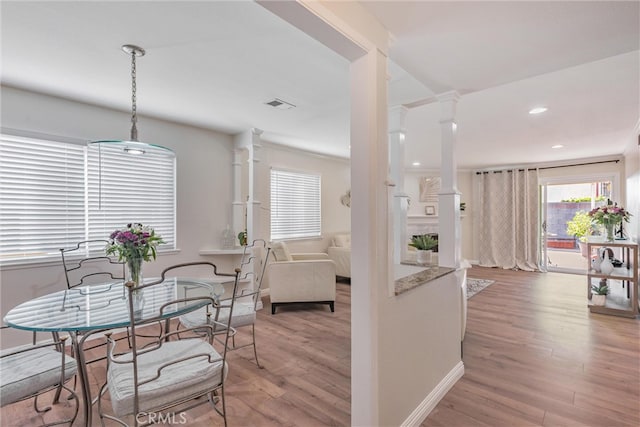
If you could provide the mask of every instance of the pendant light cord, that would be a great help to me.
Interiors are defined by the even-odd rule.
[[[135,50],[131,52],[131,67],[132,89],[132,115],[131,120],[132,124],[131,129],[131,133],[130,137],[132,141],[138,141],[138,135],[136,123],[137,123],[137,117],[136,94],[136,54]]]
[[[122,50],[126,53],[131,54],[131,61],[132,99],[132,113],[131,122],[132,124],[131,129],[130,140],[138,142],[137,121],[137,116],[136,93],[137,89],[136,80],[136,56],[144,56],[146,52],[143,48],[135,45],[128,44],[122,46]]]

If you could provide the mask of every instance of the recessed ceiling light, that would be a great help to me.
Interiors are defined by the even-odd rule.
[[[413,162],[412,165],[415,166],[420,166],[421,164],[422,163],[415,161],[417,162]]]
[[[550,148],[555,149],[563,148],[564,146],[560,144],[556,144],[558,145],[554,145]]]
[[[535,115],[536,114],[540,114],[547,111],[549,109],[546,107],[538,107],[531,109],[529,112],[529,114]]]

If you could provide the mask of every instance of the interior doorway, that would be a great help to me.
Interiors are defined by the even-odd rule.
[[[542,240],[542,258],[545,263],[544,269],[551,271],[585,274],[589,261],[585,250],[581,250],[580,239],[571,234],[572,230],[568,230],[568,222],[574,219],[579,220],[576,214],[585,214],[595,207],[606,204],[608,200],[613,200],[614,177],[594,177],[575,180],[556,180],[542,184]]]

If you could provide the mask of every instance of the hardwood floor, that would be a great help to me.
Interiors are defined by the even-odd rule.
[[[465,374],[423,423],[422,427],[451,426],[640,426],[640,322],[636,320],[589,313],[586,304],[586,280],[584,276],[553,273],[533,273],[481,268],[474,268],[468,272],[471,277],[492,279],[496,282],[469,300],[467,329],[464,348]]]
[[[640,426],[640,320],[590,314],[586,306],[586,279],[582,276],[552,273],[542,274],[473,267],[469,272],[470,277],[492,279],[496,282],[470,299],[464,352],[465,374],[421,425],[427,427],[506,426]],[[229,355],[230,370],[226,390],[229,426],[349,426],[350,420],[350,286],[339,282],[335,314],[330,313],[327,306],[317,306],[312,309],[289,306],[280,308],[275,316],[271,316],[268,298],[258,316],[257,331],[259,356],[265,369],[258,369],[253,360],[251,347],[233,352]],[[64,402],[42,417],[35,416],[30,401],[1,408],[1,426],[36,426],[56,419],[70,410]],[[223,420],[205,405],[186,412],[188,426],[221,426]],[[91,370],[94,394],[104,377],[104,368],[93,364]]]

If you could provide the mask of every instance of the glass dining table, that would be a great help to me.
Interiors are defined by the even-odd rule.
[[[37,332],[68,333],[76,350],[79,377],[82,389],[85,425],[90,427],[92,415],[92,399],[83,347],[86,340],[97,333],[126,327],[130,324],[128,294],[123,282],[119,281],[83,286],[56,292],[27,301],[11,309],[4,318],[4,324],[13,328]],[[143,320],[157,317],[161,306],[175,300],[207,295],[217,300],[224,295],[225,284],[233,285],[234,277],[217,277],[213,279],[175,278],[167,278],[160,284],[143,289],[135,302],[137,319]],[[201,299],[171,304],[163,309],[163,318],[174,317],[200,308],[204,305]],[[145,284],[154,282],[154,278],[145,279]]]

